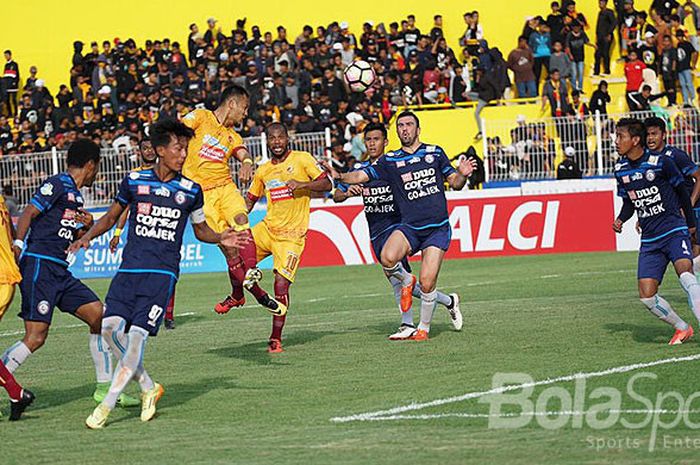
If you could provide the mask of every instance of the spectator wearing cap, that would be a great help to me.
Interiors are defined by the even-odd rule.
[[[510,70],[514,72],[518,98],[524,98],[535,97],[537,94],[537,84],[536,77],[533,71],[534,65],[534,56],[524,36],[520,36],[518,40],[518,47],[510,52],[508,56],[507,65]]]
[[[222,43],[225,39],[225,37],[221,30],[221,28],[217,26],[218,22],[217,18],[211,17],[207,19],[207,24],[208,28],[203,37],[205,43],[213,45]]]
[[[637,49],[637,54],[646,67],[647,68],[652,70],[656,73],[659,74],[660,56],[656,44],[655,34],[649,30],[644,36],[644,41]]]
[[[678,40],[677,54],[678,56],[678,75],[684,105],[693,105],[694,98],[694,90],[692,70],[695,69],[698,57],[698,53],[693,46],[688,40],[685,31],[679,28],[676,32],[676,36]]]
[[[597,88],[593,93],[590,100],[590,111],[595,114],[597,111],[602,115],[607,115],[607,104],[611,102],[611,98],[608,92],[608,84],[606,80],[601,80]]]
[[[557,167],[557,180],[577,179],[581,179],[583,174],[581,169],[575,160],[576,154],[576,150],[571,146],[567,146],[564,151],[565,157],[563,161]]]
[[[614,12],[607,7],[608,0],[598,0],[599,12],[596,24],[596,42],[597,48],[595,56],[594,69],[594,75],[600,75],[601,63],[603,68],[603,74],[610,75],[610,51],[613,39],[613,34],[617,24]]]

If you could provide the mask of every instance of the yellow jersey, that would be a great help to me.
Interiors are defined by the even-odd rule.
[[[293,192],[287,187],[286,182],[293,180],[304,182],[308,182],[316,179],[324,173],[310,153],[292,150],[282,162],[269,161],[258,167],[248,194],[260,199],[265,194],[268,202],[266,215],[264,221],[270,232],[277,237],[290,239],[305,238],[308,229],[310,210],[310,191],[301,189]]]
[[[225,127],[219,123],[212,111],[201,109],[196,109],[183,117],[183,123],[195,131],[195,137],[189,142],[187,158],[183,167],[182,174],[201,185],[203,190],[209,190],[233,182],[228,161],[238,148],[244,147],[243,140],[234,129]]]
[[[0,284],[8,284],[13,285],[21,282],[21,277],[18,266],[17,266],[12,248],[12,220],[6,206],[4,197],[0,194]]]

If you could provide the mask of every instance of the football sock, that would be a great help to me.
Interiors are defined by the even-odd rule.
[[[276,300],[288,307],[290,302],[289,295],[289,288],[290,282],[282,277],[275,275],[274,288]],[[273,315],[272,330],[270,337],[270,339],[275,339],[282,340],[282,332],[286,319],[286,314],[282,316]]]
[[[166,308],[165,315],[165,319],[168,320],[173,320],[174,318],[175,293],[173,289],[173,293]]]
[[[104,319],[102,324],[104,341],[107,341],[113,352],[115,354],[118,361],[124,356],[129,339],[127,335],[124,331],[126,327],[126,322],[123,318],[116,316],[112,316]],[[153,381],[143,367],[143,365],[139,365],[134,375],[134,379],[136,379],[140,386],[142,391],[152,389],[154,385]]]
[[[228,261],[228,273],[232,288],[231,295],[235,300],[240,300],[244,297],[244,293],[242,283],[245,277],[245,271],[243,267],[243,262],[239,256],[233,259]]]
[[[452,298],[448,295],[438,290],[437,293],[437,303],[442,305],[449,309],[453,306]],[[413,296],[420,298],[421,296],[421,290],[419,285],[414,287]]]
[[[148,337],[148,332],[140,327],[132,326],[127,334],[128,338],[128,344],[124,355],[118,363],[113,380],[103,404],[112,410],[115,406],[118,398],[136,373],[138,369],[142,367],[142,359]]]
[[[407,312],[401,312],[401,291],[403,286],[402,281],[394,277],[388,277],[389,281],[392,286],[395,299],[397,307],[401,315],[403,325],[414,325],[413,316],[413,310],[412,306]],[[415,286],[413,294],[415,296],[420,297],[420,291],[419,286]]]
[[[690,305],[697,319],[700,321],[700,285],[693,274],[685,271],[679,278],[682,288],[686,291]]]
[[[687,323],[683,320],[680,317],[672,308],[670,304],[662,297],[657,294],[650,298],[640,298],[641,302],[647,307],[649,311],[663,321],[674,327],[675,329],[684,330],[688,327]]]
[[[249,228],[246,232],[249,237],[249,242],[242,247],[239,251],[240,256],[243,262],[244,271],[246,271],[257,266],[257,250],[252,234],[252,232]],[[269,294],[261,288],[257,283],[249,289],[249,290],[254,297],[259,300]]]
[[[700,274],[700,255],[693,259],[693,269],[694,273],[696,276]]]
[[[13,376],[5,366],[4,364],[0,362],[0,386],[4,387],[8,394],[11,400],[15,400],[16,401],[20,399],[22,394],[22,387],[18,384]]]
[[[14,345],[7,349],[1,358],[2,362],[10,373],[14,373],[25,361],[31,354],[31,352],[28,348],[22,341],[17,341]]]
[[[89,334],[89,346],[91,354],[95,367],[97,383],[105,383],[111,381],[113,374],[113,368],[110,347],[103,338],[102,334]]]
[[[436,305],[437,291],[433,291],[428,293],[422,292],[421,295],[421,316],[419,325],[418,329],[424,330],[429,332],[432,318],[434,310]]]
[[[411,274],[406,270],[400,262],[390,268],[383,267],[384,272],[387,277],[392,277],[397,279],[401,281],[403,286],[409,286],[411,283],[413,278]]]

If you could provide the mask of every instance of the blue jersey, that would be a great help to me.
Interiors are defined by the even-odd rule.
[[[376,238],[393,227],[401,223],[401,216],[395,202],[391,186],[388,181],[380,180],[375,180],[364,184],[362,194],[365,215],[368,223],[370,238],[372,240]],[[363,170],[370,166],[370,162],[366,161],[357,163],[351,171],[356,171]],[[344,184],[339,184],[337,188],[344,192],[348,191],[348,185]]]
[[[72,176],[67,173],[61,173],[47,179],[37,190],[31,200],[31,204],[39,210],[40,214],[32,221],[25,254],[48,259],[68,265],[66,249],[77,237],[76,233],[83,225],[75,222],[75,216],[78,210],[83,207],[83,198]]]
[[[394,199],[399,208],[402,223],[414,229],[424,229],[449,224],[449,218],[446,199],[444,193],[444,184],[448,176],[455,172],[442,148],[434,145],[421,144],[414,154],[400,150],[388,153],[369,166],[363,169],[372,181],[385,181],[389,183],[394,194]]]
[[[628,198],[634,205],[642,232],[642,243],[653,242],[678,231],[687,230],[687,223],[682,213],[679,198],[674,189],[684,183],[684,179],[678,168],[671,158],[663,155],[656,155],[646,149],[643,155],[639,160],[632,161],[623,156],[615,165],[615,175],[618,187],[618,195],[623,198]]]
[[[115,200],[123,206],[129,206],[129,227],[127,244],[124,250],[120,272],[157,272],[177,276],[179,272],[180,250],[188,217],[189,215],[194,223],[201,223],[205,221],[203,210],[203,195],[201,186],[179,174],[167,182],[162,182],[152,168],[139,172],[131,172],[121,183]]]
[[[697,165],[693,161],[686,152],[673,146],[666,145],[660,154],[667,156],[673,159],[684,178],[684,186],[691,197],[695,182],[693,176],[698,169]]]

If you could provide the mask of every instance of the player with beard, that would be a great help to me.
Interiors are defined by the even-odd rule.
[[[401,216],[395,202],[391,186],[387,181],[377,180],[361,185],[348,186],[344,184],[338,184],[333,196],[335,202],[341,203],[354,196],[362,196],[365,214],[368,224],[371,244],[376,257],[381,257],[381,251],[392,232],[398,228],[401,223]],[[364,128],[364,141],[369,159],[363,162],[357,162],[351,171],[357,171],[366,169],[382,157],[388,144],[387,131],[384,125],[380,123],[371,123]],[[445,307],[448,311],[454,328],[459,331],[462,326],[462,317],[459,306],[459,295],[455,293],[447,295],[437,290],[437,302]],[[389,340],[402,340],[409,339],[416,331],[412,307],[401,313],[402,322],[397,332],[389,336]],[[401,311],[401,292],[403,279],[386,275],[393,288],[397,306]],[[413,285],[413,296],[420,298],[421,292],[419,287],[415,286],[416,278],[412,275]],[[404,258],[401,262],[404,272],[410,275],[411,269],[408,260]]]
[[[362,184],[379,180],[387,181],[390,185],[401,214],[401,224],[391,234],[381,252],[381,261],[386,275],[402,281],[401,308],[405,312],[411,307],[415,283],[412,276],[404,270],[401,261],[407,256],[420,252],[422,264],[419,279],[421,291],[421,311],[420,322],[417,329],[410,339],[418,341],[427,340],[437,299],[436,284],[442,262],[451,242],[451,229],[445,194],[445,183],[455,190],[462,190],[475,167],[473,160],[463,159],[456,170],[450,163],[446,154],[439,146],[426,144],[420,141],[420,128],[418,116],[409,111],[404,111],[397,117],[396,126],[401,145],[400,149],[386,154],[364,170],[347,173],[332,173],[335,180],[349,184]]]
[[[257,253],[257,262],[268,256],[273,255],[275,299],[284,305],[289,306],[289,288],[294,279],[304,249],[310,214],[310,201],[312,193],[321,193],[330,191],[333,184],[310,153],[290,150],[288,132],[282,123],[271,123],[266,129],[268,149],[272,156],[270,161],[259,166],[256,172],[246,200],[248,211],[252,209],[257,201],[265,194],[267,201],[267,212],[264,220],[253,227],[252,231]],[[282,330],[286,320],[286,315],[274,315],[269,343],[268,352],[273,353],[282,352]]]

